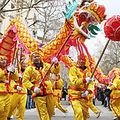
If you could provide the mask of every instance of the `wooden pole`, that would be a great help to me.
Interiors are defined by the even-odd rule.
[[[14,45],[15,45],[14,48],[13,56],[12,61],[12,65],[15,59],[15,54],[16,52],[17,40]],[[10,84],[11,80],[10,76],[11,78],[11,72],[9,72],[8,74],[9,86]]]
[[[100,58],[99,58],[97,63],[94,69],[90,78],[92,78],[93,77],[96,70],[102,58],[107,47],[110,41],[111,40],[108,40],[100,56]]]
[[[63,44],[56,55],[56,57],[58,57],[63,49],[67,42],[71,36],[71,35],[73,32],[72,30],[71,32],[67,38],[64,42]],[[54,62],[53,62],[47,71],[43,78],[40,82],[40,86],[44,80],[51,69],[54,64]]]

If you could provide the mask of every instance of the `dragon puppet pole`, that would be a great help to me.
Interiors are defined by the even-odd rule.
[[[13,54],[12,63],[12,65],[15,59],[16,55],[17,44],[17,41],[16,41],[14,46],[14,50]]]
[[[16,54],[17,65],[18,71],[19,73],[20,71],[20,69],[19,62],[21,66],[22,56],[22,48],[19,49],[18,47]]]
[[[90,78],[92,78],[93,77],[96,70],[102,58],[107,47],[110,41],[111,40],[108,40],[100,56],[100,58],[99,58],[95,67]]]
[[[14,48],[12,61],[12,63],[11,61],[12,65],[15,59],[15,54],[16,52],[17,40],[14,45]],[[11,72],[9,72],[8,75],[9,85],[11,81],[10,80]]]
[[[19,63],[22,63],[21,62],[21,58],[22,54],[22,48],[19,49],[18,47],[16,54],[16,58],[17,62],[18,73],[21,73],[21,69],[20,71],[21,64],[20,65],[19,67]],[[18,82],[20,87],[22,87],[22,78],[20,76]],[[19,58],[20,56],[20,62],[19,62],[18,56]],[[20,54],[18,54],[19,52],[20,50]],[[20,91],[19,90],[19,92],[20,92]]]
[[[67,42],[71,36],[73,32],[72,30],[69,35],[66,40],[65,40],[63,44],[56,55],[56,57],[58,57],[63,49]],[[54,61],[50,66],[43,78],[40,82],[40,87],[41,85],[45,79],[47,75],[51,69],[54,64]]]

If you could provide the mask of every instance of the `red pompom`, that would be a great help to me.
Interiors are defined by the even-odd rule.
[[[105,23],[104,27],[104,31],[106,35],[106,37],[107,37],[111,40],[116,41],[120,41],[120,15],[114,15],[114,16],[108,19]]]

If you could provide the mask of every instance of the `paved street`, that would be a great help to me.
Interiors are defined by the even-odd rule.
[[[74,120],[73,116],[73,112],[71,106],[70,105],[66,105],[68,106],[64,106],[68,109],[68,113],[65,113],[65,114],[60,111],[57,109],[55,111],[56,114],[55,115],[52,119],[53,120]],[[90,114],[91,116],[89,120],[113,120],[113,116],[111,112],[112,111],[110,111],[106,108],[105,108],[102,106],[98,106],[101,110],[102,112],[100,118],[97,119],[92,111],[90,111]],[[37,109],[33,109],[31,110],[27,110],[25,113],[25,120],[39,120],[38,117],[36,110]]]
[[[73,111],[70,105],[67,104],[69,103],[63,102],[63,105],[68,109],[68,113],[62,113],[60,110],[56,109],[55,110],[55,114],[52,119],[53,120],[74,120],[73,113]],[[97,102],[97,106],[101,111],[102,112],[100,118],[97,119],[95,115],[91,110],[90,112],[90,116],[89,120],[113,120],[113,116],[112,112],[107,109],[109,108],[106,108],[102,106],[101,106],[99,102]],[[30,110],[26,110],[25,115],[25,119],[23,120],[39,120],[38,115],[36,109],[32,109]],[[16,120],[16,118],[13,119]]]

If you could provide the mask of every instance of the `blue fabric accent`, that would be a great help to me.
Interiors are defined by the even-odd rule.
[[[63,13],[65,17],[65,18],[70,19],[72,16],[72,14],[76,9],[78,5],[79,4],[75,1],[77,0],[73,0],[73,6],[69,0],[68,6],[65,6],[65,8],[66,12],[63,12]]]

